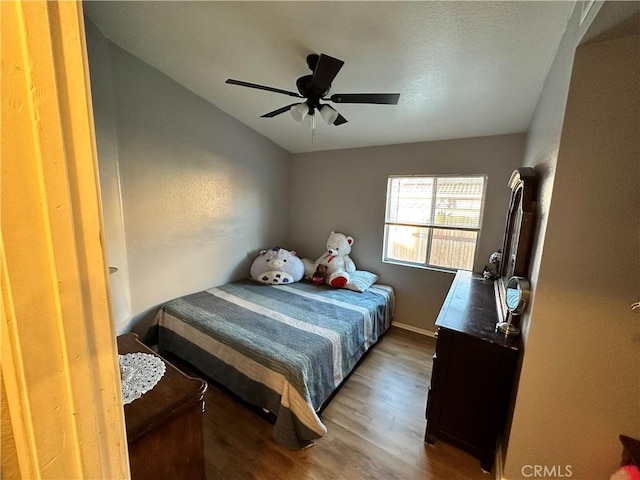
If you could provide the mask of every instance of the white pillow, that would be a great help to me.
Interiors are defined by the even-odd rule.
[[[356,270],[356,271],[350,274],[350,279],[348,283],[343,287],[361,293],[366,291],[370,287],[377,281],[379,277],[375,274],[367,271],[360,271]]]

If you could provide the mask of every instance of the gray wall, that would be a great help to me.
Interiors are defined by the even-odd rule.
[[[119,287],[124,294],[124,300],[127,305],[127,310],[131,312],[128,260],[119,172],[118,167],[118,149],[115,105],[110,56],[110,43],[89,20],[85,18],[85,29],[88,48],[92,98],[97,150],[104,230],[107,247],[108,264],[118,269],[117,274],[110,275],[112,296]],[[118,329],[124,328],[130,317],[114,318]],[[121,315],[127,315],[125,311]]]
[[[640,94],[638,80],[640,76],[640,36],[633,36],[587,44],[575,49],[579,36],[577,12],[550,73],[530,130],[525,159],[543,175],[543,190],[541,196],[542,232],[536,245],[533,268],[534,298],[525,323],[525,352],[507,452],[504,475],[508,479],[527,478],[526,465],[570,466],[573,478],[608,478],[619,463],[620,449],[618,434],[640,437],[640,376],[638,343],[640,324],[629,306],[638,299],[640,280],[640,143]],[[606,16],[608,8],[618,6],[606,2],[600,13]]]
[[[104,39],[93,25],[87,20],[89,54],[92,79],[102,78],[92,84],[96,105],[96,124],[106,126],[96,129],[103,199],[103,204],[110,207],[105,219],[109,256],[112,249],[126,250],[129,292],[134,324],[139,322],[146,312],[153,313],[157,305],[175,297],[247,276],[249,267],[258,250],[266,246],[285,243],[288,228],[289,214],[290,154],[138,59]],[[144,332],[148,317],[134,328]],[[121,220],[115,212],[118,201],[122,205]]]
[[[381,263],[387,179],[389,175],[445,174],[487,174],[488,178],[484,222],[474,269],[481,272],[491,252],[498,250],[501,245],[509,194],[507,182],[512,171],[521,165],[525,138],[523,134],[509,135],[309,153],[292,155],[290,243],[302,257],[315,259],[325,251],[327,236],[332,229],[354,236],[352,255],[358,269],[371,271],[380,275],[380,282],[394,286],[397,297],[395,321],[424,331],[435,332],[434,323],[453,278],[454,274]]]

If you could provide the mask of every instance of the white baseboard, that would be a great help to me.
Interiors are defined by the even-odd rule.
[[[435,339],[435,333],[421,328],[410,325],[395,321],[392,321],[391,325],[396,327],[416,333],[430,337]]]

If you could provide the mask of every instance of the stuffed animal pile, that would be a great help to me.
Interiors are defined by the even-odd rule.
[[[349,255],[353,242],[353,238],[341,233],[337,233],[332,231],[327,241],[327,250],[314,262],[308,259],[303,259],[305,277],[318,284],[327,284],[340,289],[349,283],[350,275],[356,271],[356,267]]]

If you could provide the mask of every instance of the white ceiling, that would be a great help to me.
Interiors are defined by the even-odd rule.
[[[229,2],[208,1],[190,2],[93,1],[84,3],[85,12],[107,38],[292,153],[511,133],[526,131],[547,74],[574,5],[574,1],[511,2],[459,1],[379,2],[375,1]],[[288,113],[267,120],[259,116],[296,101],[286,95],[225,84],[227,77],[296,92],[295,79],[310,73],[305,60],[309,53],[326,53],[346,62],[333,83],[331,93],[401,93],[398,106],[378,105],[331,104],[350,122],[340,126],[328,126],[318,117],[313,145],[309,125],[297,124]]]

